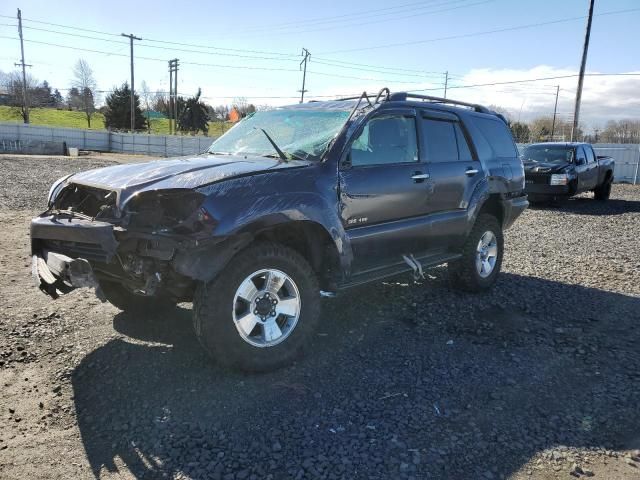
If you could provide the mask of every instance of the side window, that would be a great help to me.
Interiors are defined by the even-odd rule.
[[[472,161],[473,159],[469,145],[460,125],[457,122],[455,125],[456,136],[458,145],[459,157],[459,161]]]
[[[516,157],[518,156],[511,132],[506,124],[502,121],[496,118],[475,117],[474,122],[491,147],[496,157]]]
[[[595,162],[595,156],[593,151],[591,147],[588,146],[583,148],[586,152],[587,163],[591,163]]]
[[[437,120],[424,117],[421,121],[421,132],[422,130],[425,146],[425,152],[427,161],[432,163],[441,162],[453,162],[459,160],[458,147],[454,122],[443,120]]]
[[[355,167],[360,166],[388,164],[418,162],[415,119],[409,116],[395,115],[383,115],[370,119],[360,134],[352,144],[350,153],[351,165]]]
[[[577,164],[581,165],[586,163],[586,159],[585,150],[580,145],[576,150],[576,154]]]

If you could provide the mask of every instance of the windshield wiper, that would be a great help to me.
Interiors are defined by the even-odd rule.
[[[288,159],[286,155],[278,146],[265,129],[256,127],[254,127],[254,129],[262,131],[276,151],[278,155],[283,162],[288,162]]]

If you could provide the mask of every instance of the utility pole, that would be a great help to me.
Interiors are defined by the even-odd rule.
[[[133,40],[142,40],[141,38],[137,37],[132,34],[126,34],[122,33],[121,35],[130,39],[130,60],[131,80],[131,84],[130,88],[131,94],[131,132],[134,133],[135,129],[135,107],[134,84],[134,59]]]
[[[589,44],[593,13],[595,0],[589,0],[589,10],[584,43],[579,77],[576,95],[573,125],[571,136],[571,141],[574,141],[578,131],[580,108],[583,85],[586,66],[587,56]]]
[[[174,73],[173,77],[174,81],[174,86],[173,90],[174,96],[174,133],[177,134],[178,126],[178,90],[177,92],[178,86],[178,59],[174,59]]]
[[[22,66],[23,90],[23,120],[25,124],[29,124],[29,113],[28,96],[28,92],[26,78],[26,67],[31,65],[25,64],[24,53],[23,38],[22,23],[21,10],[17,8],[18,27],[21,49],[21,63],[15,63],[15,66]]]
[[[555,104],[552,125],[551,138],[552,142],[554,138],[555,127],[557,112],[558,99],[560,86],[558,85],[557,84],[556,89]]]
[[[304,58],[300,63],[300,68],[303,69],[302,89],[300,90],[301,94],[301,98],[300,103],[304,103],[304,95],[307,91],[305,88],[306,81],[306,77],[307,63],[311,55],[309,51],[305,48],[302,49],[302,54]],[[304,69],[303,67],[304,64]]]
[[[444,92],[443,98],[446,98],[447,94],[448,82],[448,71],[446,71],[445,74]]]
[[[168,61],[169,67],[170,78],[169,85],[169,120],[170,134],[177,133],[177,81],[178,59],[173,59]],[[174,86],[174,72],[175,74],[175,89]]]

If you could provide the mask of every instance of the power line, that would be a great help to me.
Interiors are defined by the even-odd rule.
[[[396,67],[389,67],[367,64],[358,63],[340,60],[332,59],[328,59],[314,56],[315,61],[318,62],[318,60],[326,62],[330,62],[333,64],[342,64],[365,67],[371,67],[376,69],[387,70],[392,70],[402,72],[410,72],[421,73],[425,75],[429,74],[434,75],[442,75],[444,72],[434,71],[428,71],[417,69],[411,69]],[[457,76],[459,75],[454,75],[450,74],[450,76]]]
[[[145,41],[148,42],[183,46],[216,50],[235,52],[256,53],[268,55],[294,57],[297,55],[287,53],[258,50],[242,49],[218,47],[209,45],[195,44],[159,40],[145,37]],[[24,18],[23,21],[34,23],[81,31],[103,35],[119,37],[120,35],[114,33],[82,28],[75,26]],[[14,18],[8,16],[0,15],[0,18]],[[35,27],[27,27],[30,28],[35,29]],[[55,32],[59,34],[63,32]],[[122,42],[114,42],[117,43],[124,43]]]
[[[448,89],[472,88],[481,87],[502,85],[522,83],[550,80],[571,78],[575,78],[579,76],[578,74],[570,74],[568,75],[554,76],[517,80],[506,81],[467,85],[449,86]],[[600,76],[636,76],[640,77],[640,73],[591,73],[584,76],[591,76],[595,77]],[[418,89],[410,90],[410,92],[426,91],[439,90],[439,88],[425,88],[423,89]]]
[[[337,19],[348,17],[357,17],[363,14],[362,10],[353,13],[334,16],[322,17],[315,17],[317,18],[299,20],[277,24],[270,24],[268,28],[271,30],[284,27],[291,25],[305,25],[317,23],[325,23],[328,21],[334,21]],[[434,3],[434,0],[430,0],[426,2],[424,1],[415,2],[372,10],[368,12],[379,12],[392,10],[402,8],[410,7],[427,3],[428,4]],[[268,27],[254,26],[243,31],[254,31],[261,28],[266,28]]]
[[[313,32],[331,30],[355,26],[366,25],[428,15],[450,11],[488,3],[496,0],[483,0],[468,4],[451,7],[450,4],[472,1],[470,0],[452,0],[454,1],[431,4],[420,7],[401,10],[395,12],[375,13],[361,13],[358,15],[350,15],[355,18],[347,18],[335,20],[328,20],[313,22],[318,25],[330,22],[331,26],[327,27],[310,29],[314,24],[293,24],[275,29],[271,26],[267,27],[270,34],[286,34],[297,33],[298,31],[309,32]],[[438,7],[441,6],[449,6],[446,8],[419,13],[419,10],[430,8]],[[361,20],[376,17],[384,17],[383,19],[363,22]],[[250,31],[260,34],[260,29],[255,29]],[[399,14],[410,13],[408,16],[394,16]],[[352,22],[357,20],[357,23],[349,23],[339,24],[345,22]],[[375,10],[370,12],[377,12]]]
[[[540,22],[477,32],[420,40],[366,47],[338,50],[327,52],[320,52],[324,54],[345,53],[396,47],[429,43],[434,42],[459,39],[493,34],[532,28],[549,25],[570,22],[584,19],[587,16],[578,16],[544,22]],[[629,9],[599,13],[593,16],[600,16],[615,15],[624,13],[628,13],[640,11],[640,8]]]
[[[259,59],[274,61],[297,61],[289,58],[268,57],[251,55],[245,55],[234,53],[228,53],[212,52],[172,47],[166,47],[155,45],[150,45],[144,44],[140,47],[147,48],[151,48],[163,50],[176,51],[208,55],[223,56],[242,58]],[[115,40],[67,32],[64,32],[47,29],[35,27],[23,27],[32,30],[39,31],[80,38],[88,39],[117,44],[126,45],[128,43]]]
[[[400,20],[428,15],[432,15],[436,13],[442,13],[485,4],[496,0],[482,0],[477,2],[453,7],[443,8],[439,10],[433,10],[421,13],[417,12],[413,12],[409,15],[405,15],[400,17],[391,17],[387,16],[379,20],[373,20],[364,22],[350,23],[342,25],[332,25],[328,27],[311,29],[305,28],[298,30],[283,31],[281,30],[269,30],[270,35],[290,34],[299,33],[321,32],[329,30],[334,30],[344,28],[348,28],[357,27],[365,25],[370,25],[378,23],[387,23],[394,20]]]
[[[266,67],[243,65],[233,65],[206,63],[201,62],[183,61],[182,65],[188,65],[217,68],[268,71],[296,72],[300,70],[293,69],[272,67]],[[389,79],[352,76],[316,71],[308,71],[308,73],[312,73],[317,75],[338,78],[380,82],[411,84],[422,84],[426,82],[412,81],[407,81],[396,79]],[[25,40],[26,42],[51,46],[68,49],[112,56],[127,57],[127,54],[90,49],[33,40]],[[152,61],[165,62],[166,59],[142,56],[137,56],[138,59]],[[15,37],[0,36],[0,38],[15,39]]]
[[[314,63],[324,65],[340,68],[352,70],[366,71],[376,73],[391,74],[395,71],[400,72],[399,75],[407,76],[412,77],[418,77],[422,78],[429,77],[443,76],[445,74],[442,72],[426,73],[421,74],[413,73],[409,73],[405,72],[400,69],[397,70],[392,67],[388,67],[372,68],[353,66],[345,65],[338,64],[316,59],[314,57]]]

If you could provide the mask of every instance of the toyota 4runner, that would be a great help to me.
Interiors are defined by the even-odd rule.
[[[420,276],[425,268],[447,263],[452,285],[476,293],[494,285],[503,261],[503,233],[527,207],[523,166],[504,118],[480,105],[383,90],[375,97],[366,95],[327,102],[313,102],[256,112],[215,141],[206,153],[192,157],[113,166],[67,176],[55,182],[49,193],[47,210],[31,222],[33,272],[41,289],[54,297],[78,287],[89,287],[121,310],[148,314],[183,301],[193,301],[194,332],[205,349],[223,364],[247,370],[270,370],[293,360],[320,320],[320,298],[347,288],[405,272]]]

